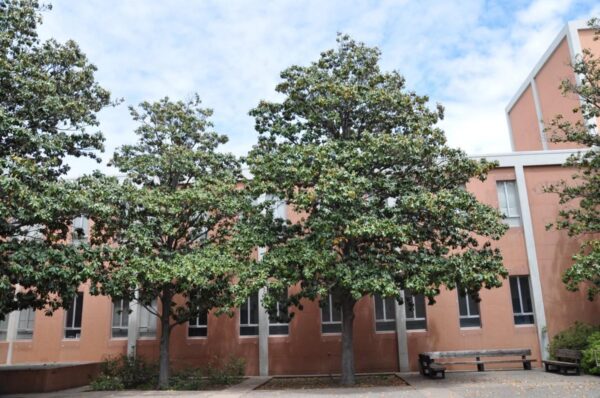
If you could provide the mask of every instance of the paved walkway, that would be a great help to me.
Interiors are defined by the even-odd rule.
[[[162,397],[227,398],[242,397],[246,398],[259,397],[329,397],[340,396],[373,397],[422,398],[508,398],[522,397],[533,398],[600,398],[600,377],[590,376],[563,376],[544,372],[540,370],[527,371],[449,372],[444,380],[431,380],[414,373],[400,375],[411,385],[404,387],[351,388],[291,390],[253,390],[269,378],[250,377],[240,384],[221,391],[178,392],[160,391],[94,392],[86,392],[84,388],[45,394],[24,394],[7,396],[7,398],[70,398],[80,397],[87,398],[131,397]]]

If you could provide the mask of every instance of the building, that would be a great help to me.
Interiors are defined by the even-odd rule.
[[[357,304],[354,335],[357,372],[416,370],[418,352],[436,350],[503,348],[531,348],[537,363],[546,356],[545,349],[550,337],[578,320],[591,323],[600,320],[600,302],[588,302],[584,292],[568,293],[561,280],[561,274],[571,263],[571,257],[581,242],[567,236],[566,231],[546,230],[546,224],[555,220],[559,209],[557,197],[543,192],[545,185],[570,177],[572,171],[560,166],[570,154],[579,149],[571,145],[551,143],[544,133],[543,124],[559,113],[572,118],[571,109],[579,104],[578,98],[562,96],[558,87],[563,78],[577,79],[568,65],[583,48],[591,48],[600,55],[600,42],[592,41],[593,32],[580,23],[570,23],[560,33],[508,105],[506,112],[513,152],[484,156],[500,163],[485,182],[473,181],[466,187],[483,202],[501,209],[511,229],[497,244],[503,254],[510,277],[500,289],[482,291],[480,304],[453,291],[443,291],[434,306],[426,306],[422,296],[404,295],[414,304],[414,308],[400,306],[393,300],[365,297]],[[321,309],[316,302],[307,302],[290,324],[270,323],[257,295],[249,298],[233,317],[208,315],[173,330],[170,355],[175,368],[204,365],[212,359],[233,356],[246,358],[248,374],[325,374],[339,372],[341,351],[341,314],[330,304]],[[158,358],[157,320],[148,311],[126,302],[87,295],[87,286],[82,286],[81,293],[69,311],[58,311],[51,318],[30,310],[12,313],[0,326],[0,363],[11,364],[98,361],[108,356],[136,351],[139,356]],[[282,206],[277,210],[293,221],[295,215]],[[76,219],[76,227],[86,230],[85,219]]]

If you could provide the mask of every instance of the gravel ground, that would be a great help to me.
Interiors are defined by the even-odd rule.
[[[280,390],[271,391],[254,389],[268,380],[268,378],[250,377],[240,384],[221,391],[177,392],[159,391],[87,392],[83,389],[79,389],[46,394],[20,394],[9,397],[14,398],[68,398],[81,397],[85,398],[134,397],[196,397],[200,398],[273,397],[297,398],[346,396],[357,397],[431,398],[488,398],[513,398],[517,397],[538,398],[600,398],[600,377],[590,376],[565,376],[544,372],[540,370],[524,371],[458,372],[447,373],[445,380],[431,380],[414,373],[404,373],[399,375],[410,384],[409,386],[387,387],[343,388]]]

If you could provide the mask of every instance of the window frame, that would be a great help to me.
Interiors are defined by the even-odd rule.
[[[72,306],[69,310],[65,311],[65,316],[63,336],[63,340],[69,340],[69,341],[81,339],[83,319],[83,312],[84,296],[83,292],[78,292],[74,298]],[[69,312],[73,311],[71,324],[69,327]],[[75,325],[79,313],[80,323],[78,327]],[[69,336],[70,332],[75,332],[74,338]],[[80,301],[79,305],[76,303]],[[79,333],[76,333],[78,329]]]
[[[111,339],[116,339],[120,340],[123,339],[127,339],[129,334],[129,300],[121,299],[111,301],[111,307],[112,311],[111,314]],[[119,315],[119,325],[114,325],[115,319],[115,304],[120,301],[120,309],[117,311],[122,311]],[[125,336],[115,336],[115,330],[122,330],[125,329]],[[125,325],[123,327],[123,314],[127,314],[127,320]],[[127,303],[126,309],[125,307],[125,303]]]
[[[415,295],[408,291],[404,291],[404,296],[405,325],[407,332],[418,332],[427,331],[427,314],[425,301],[425,297],[423,294],[419,294]],[[418,297],[422,298],[424,302],[424,310],[425,312],[424,317],[418,317],[416,309],[417,308],[415,299]],[[409,322],[415,323],[422,322],[424,323],[424,327],[422,329],[421,327],[409,328]],[[413,316],[409,316],[408,312],[409,308],[407,302],[410,299],[412,306]]]
[[[0,321],[0,342],[5,341],[7,341],[8,337],[8,332],[9,320],[10,314],[6,314],[4,320]]]
[[[530,326],[535,325],[535,321],[536,321],[532,297],[531,296],[531,290],[530,275],[509,275],[509,282],[511,297],[511,306],[513,310],[513,321],[515,326],[522,327]],[[523,304],[524,298],[522,293],[521,280],[525,279],[527,284],[529,288],[529,300],[531,304],[531,312],[524,312],[524,306]],[[513,293],[513,289],[511,280],[516,280],[517,292],[519,300],[520,312],[515,312],[515,311],[512,293]],[[526,317],[531,317],[531,322],[519,323],[517,321],[517,317],[525,318]]]
[[[496,183],[498,199],[498,207],[500,211],[504,217],[504,222],[511,227],[518,227],[522,225],[522,216],[519,201],[518,189],[516,180],[512,179],[513,180],[497,180]],[[509,184],[514,186],[514,193],[516,200],[515,208],[510,207],[508,187]],[[501,202],[501,195],[503,195],[506,206],[506,213],[503,212],[500,206]]]
[[[459,292],[457,288],[458,297],[459,311],[459,325],[461,329],[482,329],[481,311],[479,303],[475,302],[467,292],[465,291],[464,295],[461,295],[460,290]],[[473,326],[475,325],[469,325],[463,326],[462,323],[463,320],[469,320],[471,319],[478,319],[479,325]],[[465,298],[465,306],[467,310],[467,315],[462,315],[460,308],[460,300]],[[477,315],[471,315],[470,301],[473,301],[477,307]]]
[[[21,341],[33,340],[33,337],[35,325],[35,316],[36,316],[34,308],[26,308],[28,309],[23,309],[18,312],[17,331],[16,330],[15,340],[23,340]],[[27,327],[21,329],[21,318],[24,313],[28,313]],[[22,333],[26,333],[25,337]],[[31,327],[28,325],[31,324]]]
[[[86,242],[88,242],[89,238],[90,226],[90,221],[87,217],[82,214],[76,217],[72,220],[72,244],[77,245]],[[81,228],[76,227],[76,220],[81,220]],[[77,234],[77,229],[82,229],[83,233],[80,237],[78,233]]]
[[[245,302],[241,305],[239,309],[238,326],[238,333],[240,337],[245,338],[256,338],[259,334],[259,314],[260,308],[259,297],[259,293],[255,292],[246,298]],[[256,323],[253,323],[251,313],[252,306],[251,301],[255,296],[256,298],[256,306],[257,310],[256,319]],[[242,323],[242,312],[245,305],[247,313],[247,322]],[[248,330],[250,333],[243,333],[242,330]],[[256,332],[253,331],[255,327]]]
[[[156,340],[158,332],[158,317],[147,309],[145,306],[140,303],[137,304],[140,306],[140,315],[137,333],[138,335],[138,339],[149,340]],[[150,303],[150,307],[157,311],[158,305],[158,301],[159,300],[155,299]],[[147,318],[149,321],[144,326],[142,323],[142,315],[147,314]],[[152,319],[154,319],[154,329],[149,328],[151,323],[152,323]],[[146,332],[142,332],[142,328],[146,328],[148,330]],[[148,334],[153,330],[155,332],[152,334]]]
[[[334,301],[333,294],[329,293],[328,296],[327,301],[329,309],[329,321],[323,321],[323,315],[325,308],[320,306],[321,335],[340,335],[342,332],[342,328],[343,316],[341,306],[339,306],[340,320],[338,321],[333,321],[333,316],[334,304],[333,306]],[[329,331],[325,332],[323,327],[328,325],[334,326],[339,325],[339,331]]]
[[[187,331],[187,339],[206,339],[208,336],[208,325],[209,311],[207,310],[199,314],[196,318],[190,319],[187,323],[188,326]],[[193,330],[203,331],[204,332],[201,334],[196,335],[192,335],[189,333]],[[204,324],[200,323],[202,317],[205,317],[206,321]]]
[[[276,306],[276,318],[279,318],[281,313],[285,310],[286,314],[287,322],[281,322],[278,320],[272,321],[270,313],[268,318],[269,320],[269,336],[289,336],[289,320],[290,322],[289,313],[289,309],[287,306],[283,305],[281,300],[278,300]],[[281,294],[282,298],[285,292],[285,297],[286,301],[289,293],[287,287],[284,292],[283,290]]]
[[[394,307],[392,314],[392,318],[388,317],[386,301],[389,300],[396,300],[392,297],[382,297],[378,294],[374,294],[373,297],[374,319],[376,333],[396,333],[396,318],[395,303],[393,303]],[[377,300],[382,300],[382,306],[383,318],[378,319],[377,308]],[[392,330],[381,326],[393,325]]]

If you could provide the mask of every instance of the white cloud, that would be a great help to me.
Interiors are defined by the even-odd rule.
[[[75,39],[99,69],[97,78],[118,97],[124,97],[127,104],[136,104],[143,100],[154,100],[166,95],[175,98],[184,98],[197,91],[207,107],[215,108],[214,120],[217,131],[228,134],[231,140],[224,149],[240,154],[247,152],[256,139],[252,120],[246,113],[262,99],[277,99],[274,89],[281,70],[293,64],[306,64],[316,59],[321,51],[335,46],[335,32],[342,31],[368,44],[378,46],[383,50],[382,64],[384,69],[398,69],[406,76],[408,87],[446,105],[446,120],[442,123],[452,144],[471,152],[496,152],[509,149],[508,133],[504,116],[504,107],[530,70],[566,21],[592,15],[590,9],[597,6],[594,1],[539,0],[528,4],[476,0],[454,1],[302,1],[213,1],[194,2],[179,0],[160,2],[140,0],[91,0],[83,1],[55,0],[53,10],[45,15],[44,36],[54,36],[60,40]],[[107,138],[107,160],[115,147],[135,140],[132,123],[125,105],[101,112],[102,128]],[[98,166],[90,162],[75,159],[71,176],[87,172]]]

